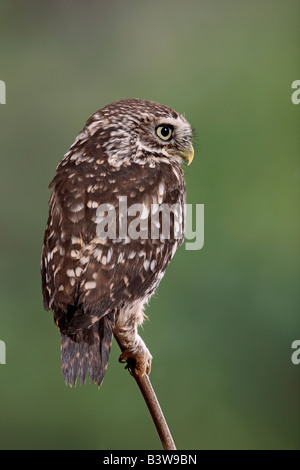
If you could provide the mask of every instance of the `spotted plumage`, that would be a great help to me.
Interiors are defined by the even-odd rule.
[[[71,147],[59,164],[55,176],[50,185],[53,190],[50,198],[48,222],[45,233],[41,266],[44,307],[53,311],[55,321],[61,333],[62,343],[62,370],[66,382],[72,385],[79,379],[83,383],[87,375],[100,386],[106,370],[111,343],[114,333],[123,344],[122,360],[135,360],[134,374],[141,375],[150,371],[152,357],[136,329],[144,320],[144,306],[156,289],[171,259],[184,237],[184,218],[185,188],[181,162],[192,159],[191,128],[185,118],[170,108],[150,101],[131,99],[114,103],[103,108],[91,116]],[[115,236],[106,238],[100,237],[97,228],[107,213],[99,211],[103,205],[108,205],[115,213]],[[136,230],[140,237],[121,236],[123,218],[122,208],[126,202],[128,216],[127,225],[134,227],[136,213],[132,210],[137,204],[141,207],[139,223]],[[160,209],[166,207],[181,207],[181,216],[170,215],[170,234],[163,233],[163,215]],[[174,232],[181,225],[180,237],[175,237]],[[142,237],[142,228],[148,232],[148,237]]]

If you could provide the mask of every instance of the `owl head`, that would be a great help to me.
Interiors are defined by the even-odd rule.
[[[192,137],[192,128],[184,117],[169,107],[152,101],[137,99],[127,99],[115,102],[104,107],[90,117],[84,129],[76,139],[75,144],[79,144],[89,139],[91,144],[102,150],[107,155],[109,163],[114,166],[119,166],[127,162],[144,164],[146,160],[156,161],[175,162],[179,164],[186,162],[190,164],[193,158],[194,152],[191,141]]]

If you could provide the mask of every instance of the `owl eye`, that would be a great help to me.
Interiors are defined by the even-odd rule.
[[[173,131],[173,127],[169,125],[161,125],[156,128],[156,133],[161,140],[167,141],[171,139]]]

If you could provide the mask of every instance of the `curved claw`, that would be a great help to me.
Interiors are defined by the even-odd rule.
[[[142,377],[146,373],[148,376],[150,373],[152,356],[147,349],[141,353],[137,354],[133,354],[131,350],[124,350],[119,358],[119,363],[127,363],[125,367],[131,375],[138,377]]]
[[[126,359],[125,360],[122,354],[119,357],[119,363],[126,363],[125,369],[127,369],[131,375],[135,375],[134,372],[136,365],[136,361],[134,358],[130,357]]]
[[[135,371],[136,365],[136,360],[133,358],[129,358],[127,361],[127,366],[126,364],[125,369],[128,369],[129,373],[134,376],[136,375],[134,371]]]

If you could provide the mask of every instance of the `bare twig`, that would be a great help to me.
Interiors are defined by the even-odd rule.
[[[143,396],[153,420],[160,438],[164,450],[177,450],[171,434],[164,416],[148,375],[145,374],[143,377],[137,377],[130,369],[130,367],[128,367],[129,372],[135,380]],[[120,348],[122,352],[123,350],[122,345],[119,339],[115,334],[115,338]]]
[[[164,416],[155,393],[150,381],[149,376],[145,374],[143,377],[137,377],[131,373],[135,379],[139,387],[147,405],[155,425],[161,441],[162,445],[165,450],[177,450],[171,434]]]

